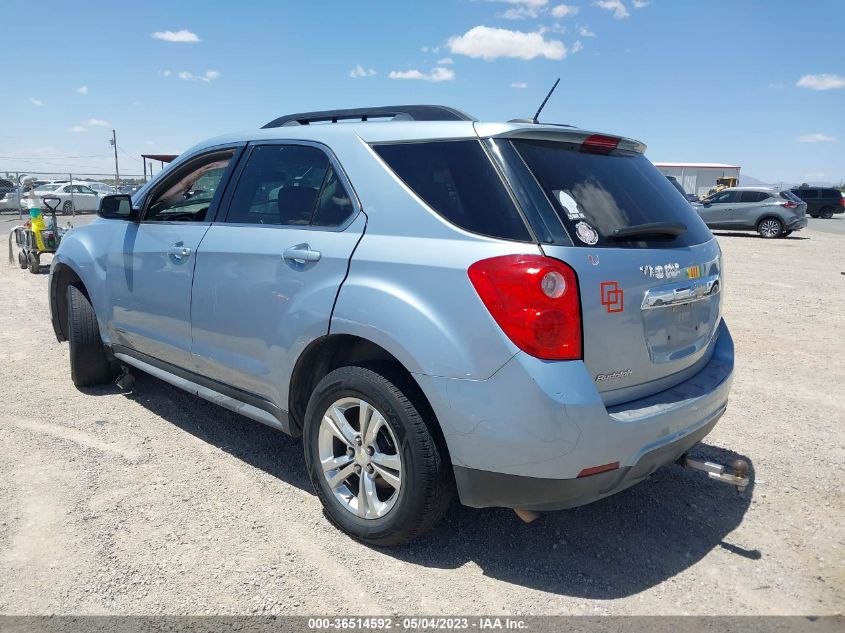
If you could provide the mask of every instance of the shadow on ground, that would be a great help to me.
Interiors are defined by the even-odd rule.
[[[738,527],[749,507],[753,492],[753,482],[741,496],[734,488],[708,480],[704,474],[672,465],[663,467],[637,486],[598,502],[569,511],[549,513],[530,525],[523,524],[510,509],[471,509],[455,504],[443,522],[427,535],[406,546],[381,551],[414,565],[454,570],[472,561],[488,576],[514,584],[564,595],[594,599],[610,599],[634,595],[685,571],[717,547],[745,559],[758,560],[762,555],[751,543],[733,542],[728,535]],[[133,398],[148,410],[198,438],[289,484],[311,492],[299,441],[188,394],[146,374],[138,373]],[[694,455],[727,464],[746,456],[702,442],[691,451]],[[92,395],[116,392],[115,386],[85,390]]]
[[[713,231],[713,234],[718,237],[736,237],[745,238],[764,239],[755,232],[737,232]],[[812,238],[806,237],[802,237],[794,233],[777,239],[784,240],[795,240],[799,241],[804,240],[809,240]]]

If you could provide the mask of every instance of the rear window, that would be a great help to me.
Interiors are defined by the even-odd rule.
[[[574,145],[546,141],[514,140],[513,144],[551,201],[560,219],[567,228],[575,245],[614,247],[675,247],[695,245],[708,241],[713,236],[690,204],[644,155],[616,153],[609,155],[580,153]],[[608,239],[616,230],[652,223],[680,223],[686,226],[686,232],[673,238],[631,238],[629,242]]]
[[[429,206],[449,222],[467,231],[508,240],[531,241],[531,235],[499,175],[486,154],[479,141],[467,140],[377,145],[373,148],[396,174],[403,181]]]
[[[799,203],[803,201],[791,191],[781,191],[779,193],[780,197],[786,200]]]

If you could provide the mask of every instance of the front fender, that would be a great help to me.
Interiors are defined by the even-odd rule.
[[[54,331],[59,341],[65,341],[63,311],[64,291],[69,283],[81,283],[97,315],[102,340],[108,344],[108,316],[110,312],[106,279],[105,250],[111,242],[112,232],[107,223],[96,221],[89,225],[71,230],[63,238],[51,264],[48,288],[48,298]]]

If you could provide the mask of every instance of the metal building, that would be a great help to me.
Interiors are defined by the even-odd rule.
[[[687,193],[691,193],[701,196],[706,195],[708,191],[716,187],[718,178],[739,178],[740,166],[716,163],[662,163],[653,163],[665,175],[675,177]]]

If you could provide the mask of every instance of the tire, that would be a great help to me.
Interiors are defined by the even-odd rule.
[[[25,253],[22,249],[18,254],[18,261],[20,269],[27,269],[28,265],[28,260]]]
[[[819,216],[818,214],[810,213],[810,217],[814,218],[818,218]]]
[[[415,388],[402,373],[386,366],[349,366],[334,370],[321,380],[310,397],[305,417],[304,436],[305,462],[314,488],[330,520],[338,527],[357,539],[373,545],[390,546],[406,543],[431,529],[448,510],[454,497],[454,482],[445,447],[438,440],[424,417],[425,405],[417,407],[409,396],[414,397]],[[362,400],[371,406],[369,431],[361,437],[360,407],[355,404]],[[331,408],[335,409],[333,429],[323,419]],[[332,459],[338,467],[324,472],[322,462]],[[367,454],[368,449],[373,449],[371,462]],[[367,495],[366,481],[372,494]],[[328,481],[334,478],[334,488]]]
[[[107,383],[114,375],[100,336],[96,315],[90,301],[79,287],[71,285],[67,290],[68,323],[67,327],[70,355],[71,379],[76,387],[87,387]]]
[[[821,209],[820,212],[820,217],[824,219],[831,219],[834,214],[834,209],[828,206]]]
[[[68,215],[72,214],[74,210],[74,206],[72,202],[70,201],[65,201],[62,206],[62,214],[64,215]]]
[[[757,224],[757,230],[760,236],[766,239],[771,239],[780,237],[783,232],[783,225],[781,221],[774,217],[765,217]]]
[[[28,266],[30,273],[35,274],[40,274],[40,259],[39,255],[31,252],[28,255]]]

